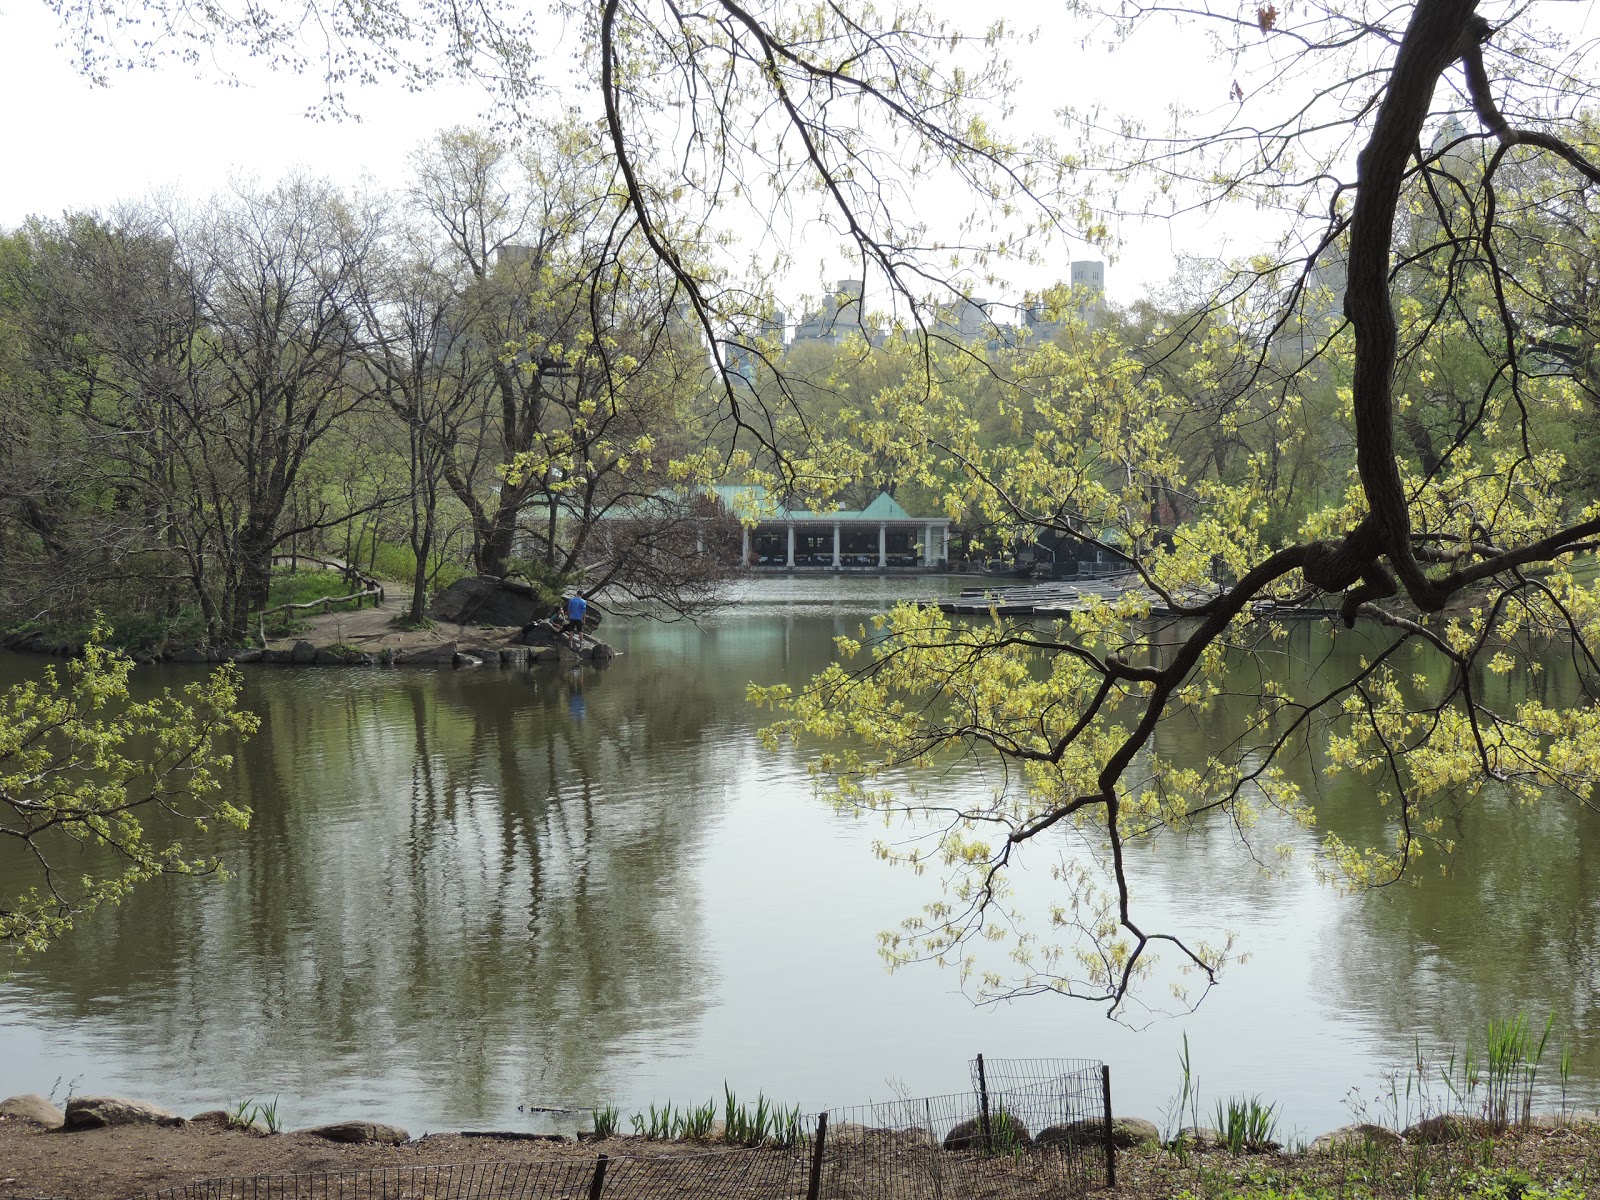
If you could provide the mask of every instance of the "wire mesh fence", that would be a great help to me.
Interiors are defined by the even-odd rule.
[[[803,1119],[805,1133],[780,1145],[650,1154],[346,1170],[207,1180],[145,1193],[132,1200],[1049,1200],[1081,1196],[1096,1186],[1114,1186],[1114,1158],[1110,1149],[1109,1074],[1100,1064],[1083,1060],[982,1060],[973,1060],[971,1090],[949,1095],[898,1100],[834,1110]]]
[[[523,1200],[535,1197],[584,1197],[595,1165],[587,1160],[539,1162],[484,1163],[302,1173],[260,1177],[208,1180],[145,1194],[144,1200]]]
[[[814,1200],[943,1200],[948,1197],[1030,1200],[1080,1195],[1110,1181],[1111,1162],[1106,1156],[1106,1119],[1102,1070],[1098,1063],[1071,1062],[1071,1070],[1053,1076],[1041,1069],[1023,1071],[1020,1059],[995,1087],[980,1060],[973,1060],[973,1090],[945,1096],[896,1101],[830,1112],[823,1128],[820,1182]]]

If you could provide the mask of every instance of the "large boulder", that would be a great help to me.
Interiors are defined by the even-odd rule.
[[[1155,1124],[1145,1119],[1133,1117],[1115,1117],[1112,1123],[1112,1142],[1119,1149],[1130,1149],[1147,1144],[1160,1145],[1161,1133]]]
[[[553,623],[541,619],[528,624],[511,640],[517,644],[536,647],[554,646],[564,640],[564,636]]]
[[[1326,1152],[1345,1147],[1387,1149],[1400,1144],[1401,1138],[1399,1134],[1382,1126],[1369,1123],[1361,1123],[1337,1128],[1321,1135],[1312,1142],[1310,1148],[1312,1152]]]
[[[233,1111],[221,1109],[214,1109],[201,1112],[189,1118],[189,1125],[204,1125],[262,1136],[269,1136],[271,1131],[265,1123],[257,1118],[255,1112]]]
[[[1104,1121],[1095,1119],[1083,1119],[1068,1123],[1051,1125],[1041,1130],[1034,1138],[1033,1144],[1037,1148],[1059,1147],[1068,1151],[1090,1147],[1103,1148],[1106,1141]]]
[[[501,626],[526,626],[548,615],[551,607],[549,603],[536,597],[531,587],[489,576],[476,576],[459,579],[434,599],[429,609],[429,616],[435,620],[453,623]]]
[[[124,1125],[160,1125],[165,1126],[184,1125],[184,1117],[147,1102],[118,1097],[100,1096],[76,1096],[68,1101],[64,1116],[64,1127],[70,1130],[85,1130]]]
[[[1403,1133],[1404,1141],[1414,1144],[1439,1144],[1465,1140],[1475,1140],[1493,1135],[1497,1131],[1492,1123],[1479,1118],[1453,1114],[1444,1114],[1424,1119],[1407,1128]]]
[[[366,666],[373,665],[374,659],[364,652],[351,647],[324,647],[317,650],[314,664],[318,666]]]
[[[0,1101],[0,1118],[37,1125],[52,1129],[60,1128],[65,1120],[63,1112],[45,1097],[34,1094],[11,1096]]]
[[[428,646],[406,651],[397,655],[394,661],[410,666],[436,666],[451,665],[458,651],[458,644],[454,641],[432,646]]]
[[[341,1143],[353,1143],[372,1142],[394,1145],[398,1145],[411,1140],[405,1129],[396,1126],[362,1120],[349,1120],[330,1123],[297,1131],[299,1133]]]
[[[1017,1116],[990,1114],[990,1140],[994,1151],[1002,1153],[1029,1145],[1031,1140],[1026,1126]],[[946,1151],[985,1151],[986,1147],[979,1119],[973,1118],[958,1124],[949,1131],[942,1144]]]
[[[1213,1128],[1201,1126],[1186,1126],[1179,1130],[1178,1134],[1168,1142],[1169,1148],[1183,1145],[1192,1150],[1201,1151],[1220,1148],[1226,1144],[1220,1133]]]

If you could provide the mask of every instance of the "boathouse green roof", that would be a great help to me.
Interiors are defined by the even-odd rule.
[[[772,504],[766,490],[760,486],[720,484],[711,489],[723,506],[736,515],[757,520],[780,521],[896,522],[949,523],[946,517],[915,517],[886,492],[882,492],[862,510],[843,509],[823,511],[794,509]]]

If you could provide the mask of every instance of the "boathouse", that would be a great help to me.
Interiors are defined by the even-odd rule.
[[[890,495],[881,492],[865,509],[819,512],[764,505],[759,489],[726,486],[716,489],[727,508],[743,517],[742,561],[755,569],[826,570],[944,569],[948,562],[950,519],[943,517],[914,517]]]

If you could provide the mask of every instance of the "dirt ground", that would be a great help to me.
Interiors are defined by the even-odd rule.
[[[400,1146],[335,1144],[306,1134],[261,1135],[199,1123],[175,1128],[128,1126],[84,1132],[51,1132],[20,1120],[0,1118],[0,1199],[43,1197],[65,1200],[125,1200],[203,1180],[480,1164],[455,1173],[389,1175],[377,1190],[327,1173],[297,1184],[283,1179],[193,1195],[268,1200],[339,1196],[354,1200],[509,1194],[588,1196],[598,1153],[610,1156],[606,1194],[629,1200],[768,1200],[804,1195],[807,1155],[792,1150],[720,1151],[701,1145],[618,1138],[586,1143],[487,1139],[456,1134],[430,1136]],[[1224,1200],[1287,1197],[1393,1200],[1538,1195],[1557,1200],[1586,1200],[1600,1194],[1600,1125],[1514,1130],[1443,1145],[1350,1146],[1312,1154],[1231,1155],[1220,1151],[1180,1155],[1151,1146],[1117,1154],[1117,1188],[1088,1193],[1118,1200]],[[937,1153],[943,1194],[973,1200],[1031,1200],[1068,1193],[1024,1162]],[[930,1194],[926,1153],[897,1164],[886,1154],[865,1174],[843,1161],[827,1192],[870,1200],[902,1200]],[[504,1192],[471,1186],[501,1180]]]
[[[306,640],[319,647],[344,644],[375,654],[387,649],[399,653],[428,649],[454,642],[463,647],[506,645],[521,629],[516,626],[459,625],[442,622],[425,629],[401,629],[391,622],[405,612],[404,607],[391,600],[388,604],[347,612],[319,613],[306,618],[304,631],[289,637],[272,640],[268,645],[271,649],[291,649],[297,641]]]
[[[288,1133],[267,1136],[211,1125],[193,1124],[181,1127],[129,1126],[74,1132],[50,1131],[23,1121],[0,1118],[0,1199],[47,1197],[63,1200],[115,1200],[208,1179],[454,1164],[571,1161],[574,1173],[588,1175],[599,1152],[615,1156],[641,1153],[630,1138],[587,1143],[487,1139],[454,1134],[429,1136],[398,1146],[335,1143],[308,1134]],[[671,1153],[671,1147],[652,1143],[650,1154]]]

